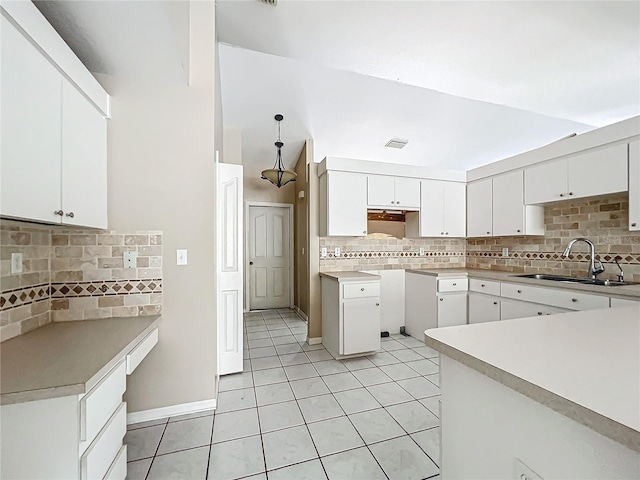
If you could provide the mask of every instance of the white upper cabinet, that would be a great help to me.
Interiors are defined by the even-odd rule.
[[[544,235],[544,208],[540,206],[524,206],[524,193],[523,170],[513,172],[493,177],[493,236]]]
[[[413,237],[417,236],[426,237],[464,237],[466,233],[466,188],[464,183],[433,180],[421,180],[420,185],[421,192],[420,213],[407,218],[407,236]],[[419,229],[414,226],[415,218],[419,218]]]
[[[640,139],[629,143],[629,229],[632,231],[640,231]]]
[[[492,236],[493,232],[493,219],[492,221],[493,209],[492,205],[493,201],[493,187],[491,178],[484,179],[467,184],[467,237],[483,237]]]
[[[620,144],[593,150],[530,167],[525,170],[525,204],[539,204],[574,198],[582,198],[626,191],[628,187],[628,151],[627,144]]]
[[[62,219],[63,224],[72,224],[100,228],[107,228],[107,126],[102,114],[91,105],[68,81],[64,80],[63,85],[62,146],[62,209],[64,213]]]
[[[53,212],[60,209],[61,187],[60,181],[61,169],[61,117],[62,79],[56,70],[2,14],[0,18],[1,45],[0,66],[2,77],[0,84],[0,107],[1,183],[0,214],[46,222],[59,222],[60,217]]]
[[[367,175],[358,173],[335,171],[327,171],[320,179],[320,236],[362,236],[367,234]]]
[[[367,202],[370,207],[380,207],[398,209],[418,209],[420,206],[420,180],[413,178],[385,176],[383,175],[368,175],[367,184]]]
[[[0,111],[1,182],[0,216],[49,223],[102,228],[107,228],[107,128],[105,114],[109,106],[109,96],[79,61],[31,2],[8,2],[1,7],[1,51],[0,58],[2,74]],[[19,29],[14,24],[20,25],[25,31]]]

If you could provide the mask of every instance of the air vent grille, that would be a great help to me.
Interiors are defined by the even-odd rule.
[[[400,149],[404,148],[408,143],[408,140],[406,139],[392,138],[392,139],[388,141],[385,145],[387,147],[393,148]]]

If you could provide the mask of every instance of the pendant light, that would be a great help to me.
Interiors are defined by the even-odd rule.
[[[276,153],[276,160],[273,168],[264,170],[262,171],[261,178],[269,181],[277,187],[279,188],[292,181],[296,181],[297,174],[290,170],[285,169],[282,158],[281,149],[284,145],[280,138],[280,123],[284,118],[282,114],[278,114],[274,117],[278,124],[278,138],[275,144],[277,150]]]

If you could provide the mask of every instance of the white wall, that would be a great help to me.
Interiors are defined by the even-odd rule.
[[[214,2],[196,2],[190,4],[190,82],[157,78],[111,76],[100,78],[112,97],[112,118],[109,123],[109,226],[113,229],[150,229],[163,231],[163,319],[160,325],[159,343],[129,379],[126,394],[129,412],[135,412],[185,403],[212,400],[215,396],[216,353],[215,214],[216,183],[213,151],[221,145],[221,112],[217,96],[215,18]],[[188,249],[189,266],[176,266],[176,251],[179,247]]]

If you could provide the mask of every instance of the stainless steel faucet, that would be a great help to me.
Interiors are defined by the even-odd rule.
[[[563,254],[562,255],[563,258],[567,258],[571,251],[571,249],[575,243],[581,241],[587,243],[590,249],[590,262],[589,266],[588,273],[589,278],[594,279],[601,273],[605,271],[605,269],[601,261],[597,261],[598,265],[596,268],[595,251],[595,247],[593,243],[589,239],[580,237],[582,238],[576,238],[570,241]]]

